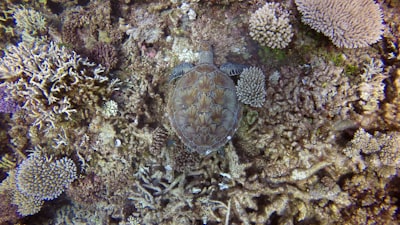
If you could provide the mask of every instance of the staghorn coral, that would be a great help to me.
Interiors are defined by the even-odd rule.
[[[46,146],[51,146],[51,148],[46,148],[49,154],[60,155],[68,154],[81,148],[82,136],[77,134],[74,129],[79,130],[82,124],[89,123],[92,117],[102,111],[101,107],[108,99],[118,84],[118,79],[110,81],[104,72],[104,68],[82,58],[74,52],[68,51],[65,47],[61,47],[53,42],[49,43],[37,41],[32,45],[23,41],[16,46],[9,46],[3,58],[0,59],[0,77],[5,81],[0,85],[5,87],[11,99],[21,104],[21,109],[13,116],[11,128],[9,132],[12,142],[12,148],[20,155],[27,148],[39,145]],[[100,132],[97,130],[92,133]]]
[[[66,157],[53,161],[52,159],[34,153],[32,154],[18,166],[16,176],[16,184],[19,192],[28,197],[33,197],[34,199],[47,200],[51,200],[56,198],[67,188],[69,184],[77,178],[77,169],[75,163],[70,159]]]
[[[290,42],[294,34],[290,22],[289,17],[289,13],[283,9],[280,3],[266,3],[263,7],[259,9],[250,16],[249,24],[250,36],[260,44],[274,49],[276,48],[281,49],[287,47]]]
[[[48,30],[48,25],[46,20],[43,14],[32,9],[28,9],[24,7],[12,9],[13,13],[13,17],[15,21],[16,27],[15,32],[20,35],[23,41],[30,42],[34,42],[37,38],[46,34]]]
[[[330,38],[334,45],[338,47],[353,48],[367,47],[367,46],[375,43],[380,40],[383,33],[384,26],[382,16],[383,18],[379,5],[372,0],[356,0],[352,1],[342,0],[295,0],[298,9],[302,15],[302,21],[315,30],[322,33],[326,36]]]
[[[71,120],[74,113],[76,113],[80,105],[91,104],[96,105],[98,101],[98,96],[93,96],[92,92],[102,85],[107,83],[108,79],[103,73],[104,69],[82,58],[74,52],[70,52],[52,42],[48,44],[38,42],[31,48],[28,43],[22,42],[17,46],[10,46],[7,51],[5,56],[0,60],[0,78],[6,81],[2,84],[14,100],[22,104],[22,108],[32,112],[33,124],[42,128],[44,127],[55,128],[55,123],[59,121]],[[81,96],[77,97],[76,92],[81,93]]]
[[[252,67],[248,68],[245,68],[241,74],[240,73],[240,78],[236,87],[236,93],[239,99],[242,103],[247,104],[253,107],[261,107],[265,101],[266,92],[265,83],[265,76],[261,69],[256,67]]]

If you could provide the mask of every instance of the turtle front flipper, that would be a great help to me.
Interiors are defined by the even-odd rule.
[[[226,63],[225,63],[220,66],[220,70],[227,74],[229,76],[234,76],[238,75],[242,73],[243,69],[250,67],[246,65],[233,63],[228,62]]]
[[[173,81],[175,79],[180,77],[186,73],[191,69],[195,66],[194,65],[190,63],[184,62],[186,63],[182,63],[176,66],[172,71],[169,78],[169,82]]]

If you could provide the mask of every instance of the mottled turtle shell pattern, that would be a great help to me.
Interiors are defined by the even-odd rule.
[[[214,150],[216,150],[227,143],[236,131],[238,127],[242,112],[241,106],[237,99],[235,85],[231,78],[212,64],[201,64],[194,67],[177,80],[175,87],[169,97],[167,109],[170,122],[177,134],[186,146],[192,150],[202,154],[207,154]]]

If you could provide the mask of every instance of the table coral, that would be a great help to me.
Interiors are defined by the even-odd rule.
[[[341,0],[331,0],[327,1],[323,0],[296,0],[297,9],[302,13],[302,21],[317,31],[322,33],[331,39],[334,45],[338,47],[355,48],[365,47],[375,43],[380,40],[383,33],[384,26],[382,17],[382,12],[378,4],[371,0],[357,0],[353,1]]]

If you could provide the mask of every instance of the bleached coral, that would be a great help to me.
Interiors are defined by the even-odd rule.
[[[103,104],[102,112],[103,114],[106,118],[112,117],[117,115],[118,111],[118,105],[115,101],[111,100],[108,101]]]
[[[294,34],[290,22],[289,17],[289,13],[283,9],[280,3],[266,3],[263,7],[259,9],[251,15],[249,22],[250,36],[259,43],[264,46],[281,49],[287,47],[291,40]]]
[[[238,98],[242,103],[247,104],[253,107],[262,107],[265,101],[266,92],[265,83],[265,76],[261,69],[256,67],[252,67],[248,68],[245,68],[241,74],[240,73],[240,78],[236,87],[236,90]]]
[[[362,171],[366,169],[381,172],[377,175],[384,177],[390,177],[396,174],[396,172],[400,166],[400,147],[399,145],[400,141],[400,137],[399,133],[395,132],[384,134],[377,132],[372,135],[368,133],[363,129],[359,129],[355,134],[348,147],[346,147],[343,151],[352,161],[357,167],[353,169],[357,171]]]
[[[21,36],[24,41],[32,42],[36,39],[35,38],[42,34],[43,34],[47,31],[48,27],[47,28],[48,25],[46,20],[44,16],[39,12],[35,11],[35,10],[23,7],[19,7],[21,8],[17,8],[13,9],[13,17],[15,20],[17,31]]]
[[[359,92],[360,99],[359,103],[361,107],[365,112],[366,114],[370,114],[378,110],[380,102],[386,97],[384,92],[385,88],[385,83],[382,81],[387,78],[383,73],[383,64],[381,60],[370,59],[369,63],[364,63],[364,71],[361,75],[361,84],[359,84],[357,89]]]
[[[377,3],[373,0],[355,0],[351,1],[345,0],[295,0],[298,9],[302,15],[302,21],[317,31],[322,33],[331,39],[334,45],[338,47],[355,48],[365,47],[375,43],[380,40],[384,29],[382,12]]]

